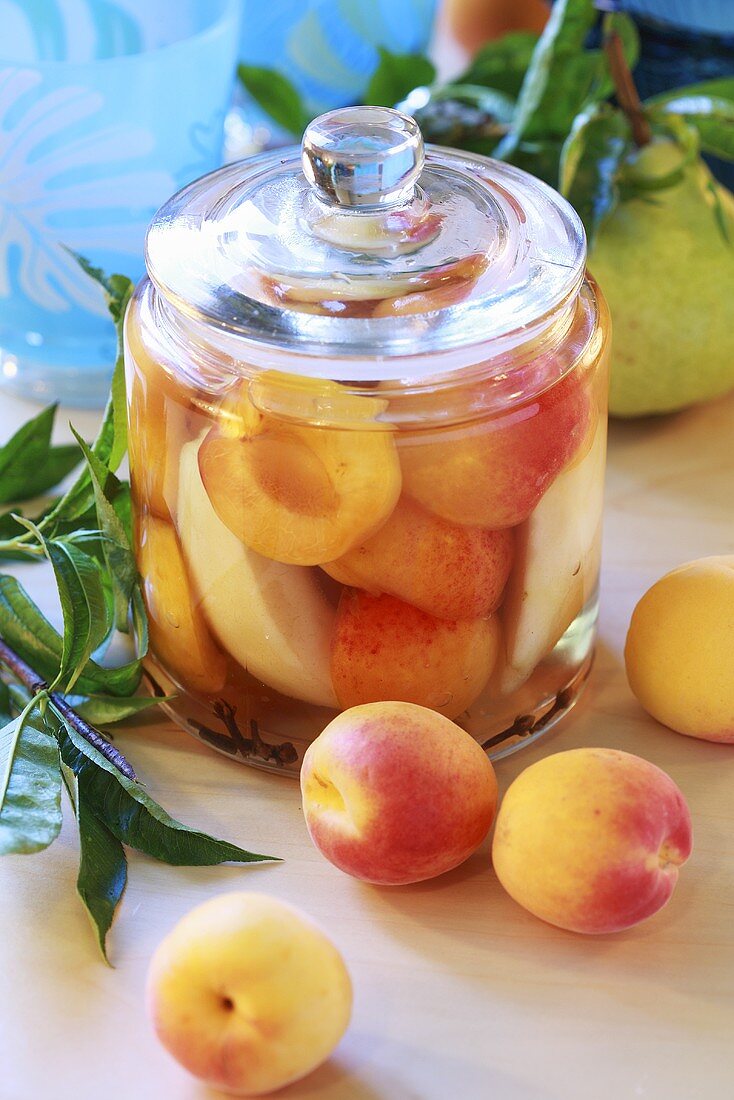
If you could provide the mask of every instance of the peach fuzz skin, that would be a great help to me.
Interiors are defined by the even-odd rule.
[[[296,908],[263,894],[239,892],[219,895],[190,911],[160,943],[150,963],[147,985],[147,1008],[160,1042],[186,1070],[217,1089],[239,1096],[257,1096],[274,1091],[312,1071],[328,1057],[348,1026],[352,1001],[351,983],[341,955],[324,933]]]
[[[470,856],[487,834],[496,813],[497,785],[494,770],[487,756],[469,734],[436,712],[410,703],[386,702],[356,706],[334,719],[306,751],[301,772],[301,786],[306,824],[315,846],[334,866],[355,877],[374,884],[399,885],[430,879],[457,866]]]
[[[509,787],[498,815],[492,850],[493,867],[504,888],[519,904],[538,917],[561,928],[581,933],[609,933],[624,930],[655,914],[670,898],[678,877],[678,869],[692,853],[692,831],[689,811],[681,791],[665,772],[637,756],[612,749],[586,748],[554,754],[527,768]]]

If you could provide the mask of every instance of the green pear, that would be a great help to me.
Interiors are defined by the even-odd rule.
[[[734,387],[734,195],[716,183],[704,163],[698,157],[684,168],[682,179],[670,186],[645,190],[621,202],[601,228],[589,259],[589,267],[609,302],[613,326],[610,412],[625,417],[668,412],[717,397]],[[682,151],[670,138],[659,138],[637,151],[624,172],[632,184],[663,178],[682,163]],[[731,243],[727,243],[721,227],[722,219],[728,226]]]

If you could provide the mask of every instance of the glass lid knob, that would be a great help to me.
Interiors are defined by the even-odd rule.
[[[331,111],[315,119],[307,126],[302,143],[302,165],[305,176],[322,200],[339,206],[369,210],[403,203],[411,197],[424,164],[424,147],[419,127],[413,119],[394,110],[381,107],[360,106]]]

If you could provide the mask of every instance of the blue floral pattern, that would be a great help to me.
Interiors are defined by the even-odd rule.
[[[0,69],[0,299],[17,292],[55,314],[76,306],[102,317],[106,311],[97,289],[82,272],[69,250],[88,254],[104,247],[129,258],[128,266],[138,267],[149,209],[175,188],[175,180],[169,172],[136,166],[136,160],[149,156],[154,138],[140,126],[107,122],[102,95],[84,88],[69,86],[43,92],[41,76],[33,70]],[[131,195],[140,215],[130,218]]]

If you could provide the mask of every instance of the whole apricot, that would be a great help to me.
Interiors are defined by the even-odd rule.
[[[657,720],[682,734],[710,741],[734,743],[734,555],[708,557],[682,565],[664,576],[651,587],[638,603],[632,616],[625,647],[625,664],[630,687],[642,706]]]
[[[534,915],[561,928],[582,933],[605,933],[624,930],[653,915],[669,900],[678,877],[678,868],[691,855],[692,835],[690,815],[682,792],[665,772],[638,756],[606,748],[584,748],[550,755],[524,770],[509,787],[498,813],[492,851],[495,873],[511,897]]]
[[[322,931],[293,906],[261,894],[240,892],[217,896],[190,911],[159,945],[149,967],[147,987],[148,1010],[161,1043],[189,1072],[217,1088],[239,1096],[263,1095],[303,1077],[327,1058],[344,1033],[350,1017],[352,995],[350,979],[340,953]]]
[[[475,740],[453,722],[432,710],[406,702],[381,702],[354,707],[335,718],[307,749],[300,774],[304,812],[311,839],[322,854],[340,869],[360,879],[379,884],[408,884],[431,878],[458,866],[473,852],[487,834],[496,812],[497,785],[492,763]]]

